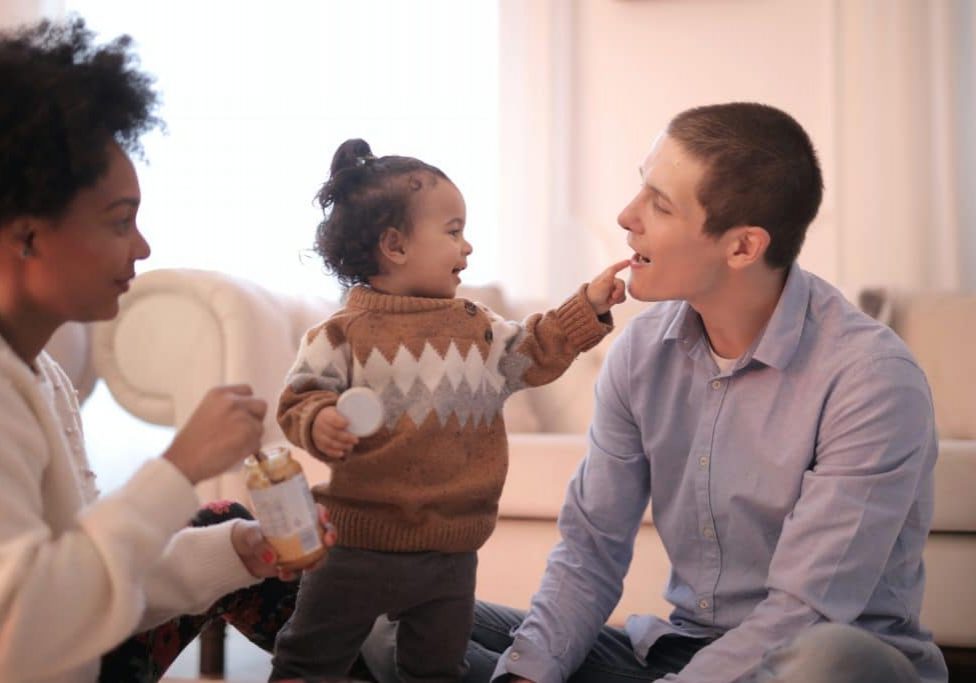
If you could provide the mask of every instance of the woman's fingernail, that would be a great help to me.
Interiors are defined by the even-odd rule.
[[[275,556],[273,552],[269,550],[265,550],[261,555],[262,562],[269,564],[273,563]]]

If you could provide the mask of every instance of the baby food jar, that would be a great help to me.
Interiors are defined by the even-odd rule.
[[[282,447],[272,449],[258,457],[252,455],[244,461],[246,473],[246,485],[253,503],[257,519],[265,536],[278,555],[278,565],[283,569],[293,571],[303,569],[323,557],[327,550],[321,538],[322,530],[314,500],[300,464],[292,458],[290,449]]]

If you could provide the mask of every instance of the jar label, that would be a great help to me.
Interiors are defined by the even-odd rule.
[[[267,488],[249,490],[255,509],[256,515],[263,532],[279,555],[279,561],[288,561],[299,558],[322,547],[317,516],[317,510],[306,480],[303,475],[297,475],[283,482],[275,484]]]

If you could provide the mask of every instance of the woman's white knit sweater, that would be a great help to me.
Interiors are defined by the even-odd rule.
[[[160,458],[149,461],[121,488],[100,499],[85,454],[76,394],[63,370],[44,352],[35,361],[36,373],[0,338],[0,682],[92,682],[97,680],[100,656],[135,633],[179,614],[204,612],[220,596],[256,582],[238,558],[229,538],[232,522],[204,529],[184,529],[199,505],[191,483],[169,462]]]

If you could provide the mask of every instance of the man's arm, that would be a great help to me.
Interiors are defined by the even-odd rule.
[[[919,487],[934,466],[936,447],[932,401],[923,373],[907,359],[893,357],[868,360],[841,376],[824,407],[814,465],[804,476],[800,497],[785,522],[772,560],[767,581],[768,595],[742,623],[699,652],[680,674],[666,676],[668,681],[721,683],[739,681],[755,670],[766,651],[790,642],[804,629],[822,620],[849,624],[862,614],[876,588],[912,506],[919,500],[931,502],[931,495],[920,495]]]
[[[563,538],[551,552],[540,589],[534,596],[527,617],[515,635],[514,645],[501,656],[495,677],[506,673],[543,683],[565,680],[580,664],[621,596],[623,579],[631,561],[634,540],[649,498],[650,485],[649,470],[637,426],[631,416],[628,397],[629,336],[626,332],[611,349],[597,384],[595,408],[589,451],[570,484],[558,524]]]

